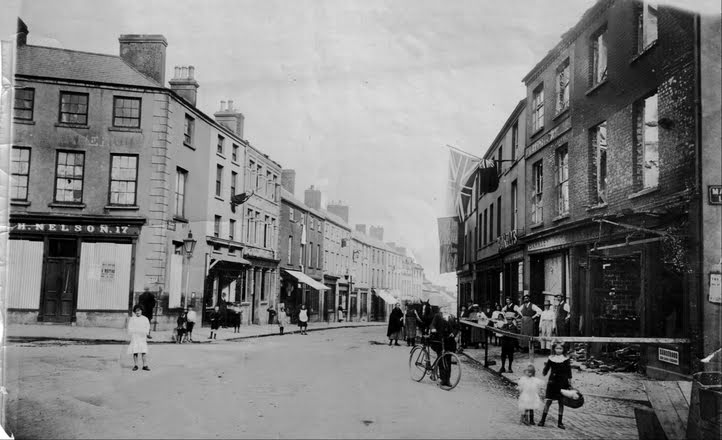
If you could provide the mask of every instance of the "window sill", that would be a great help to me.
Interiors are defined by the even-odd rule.
[[[107,205],[103,207],[106,210],[139,210],[139,206],[137,205]]]
[[[184,141],[183,144],[185,146],[193,150],[196,150],[196,148],[190,144]]]
[[[75,128],[78,129],[87,129],[91,128],[88,125],[58,122],[54,124],[56,128],[57,127]]]
[[[124,127],[116,127],[110,126],[109,128],[108,126],[108,131],[122,132],[141,133],[143,132],[140,128]]]
[[[544,126],[543,126],[539,128],[531,134],[530,138],[534,138],[535,137],[544,131]]]
[[[657,43],[658,40],[656,40],[650,44],[637,54],[630,60],[629,64],[632,65],[642,58],[648,53],[655,47],[656,47]]]
[[[238,166],[241,166],[239,162],[237,160],[231,159],[231,163]]]
[[[215,198],[215,199],[220,201],[224,201],[224,199],[217,195],[213,197]]]
[[[626,197],[630,200],[650,194],[658,191],[658,186],[653,186],[655,187],[649,187],[629,195]]]
[[[562,111],[557,113],[552,119],[554,122],[563,116],[568,114],[570,109],[570,104],[566,104],[568,105]]]
[[[216,155],[221,158],[225,160],[226,158],[226,156],[222,153],[216,152]]]
[[[600,82],[588,89],[585,93],[587,96],[594,93],[599,89],[605,85],[608,81],[608,79],[604,79],[604,80]]]
[[[10,204],[13,206],[30,206],[31,202],[24,200],[11,200]]]
[[[83,203],[69,203],[57,202],[53,202],[48,204],[49,207],[54,208],[63,208],[80,209],[84,209],[87,205]]]
[[[13,118],[13,122],[17,124],[28,125],[35,125],[36,123],[36,122],[32,120],[27,120]]]
[[[591,206],[586,209],[587,212],[595,210],[603,209],[607,207],[608,206],[607,203],[602,203],[595,205]]]
[[[188,224],[188,220],[186,218],[179,216],[173,216],[173,220],[177,222],[184,223]]]
[[[553,222],[557,222],[570,218],[570,214],[568,212],[563,214],[562,214],[552,219]]]
[[[528,227],[531,229],[537,229],[543,226],[544,224],[543,222],[540,222],[532,224]]]

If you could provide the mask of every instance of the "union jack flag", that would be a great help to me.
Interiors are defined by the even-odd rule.
[[[450,150],[449,167],[448,194],[447,199],[452,205],[453,210],[462,221],[464,217],[466,203],[471,195],[472,187],[466,184],[477,168],[482,159],[459,150],[453,147],[449,146]]]

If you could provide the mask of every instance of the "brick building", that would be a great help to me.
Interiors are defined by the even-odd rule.
[[[701,244],[699,211],[701,194],[699,181],[700,125],[695,103],[699,93],[699,16],[673,7],[647,2],[598,0],[523,79],[527,92],[521,193],[527,205],[520,211],[527,228],[517,236],[523,261],[518,287],[511,291],[529,290],[533,303],[540,304],[560,293],[572,307],[571,335],[690,338],[693,344],[643,345],[643,357],[648,375],[665,377],[684,376],[696,368],[693,353],[701,353],[701,335],[719,311],[702,299],[703,271],[697,264]],[[507,244],[485,231],[483,215],[467,216],[463,229],[465,258],[460,267],[460,300],[514,287],[505,270],[499,283],[476,285],[470,263],[478,261],[481,271],[500,272],[500,261],[483,261],[483,241]],[[478,204],[481,210],[497,201],[495,194],[484,194]],[[482,241],[481,254],[472,255],[477,250],[479,235]],[[494,158],[494,144],[484,158]],[[705,311],[708,324],[703,325],[701,309]]]

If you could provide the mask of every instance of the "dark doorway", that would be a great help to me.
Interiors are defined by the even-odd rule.
[[[44,271],[43,302],[42,308],[44,321],[55,322],[70,322],[73,316],[74,300],[77,289],[77,267],[78,263],[77,252],[78,247],[76,239],[52,239],[48,240]]]

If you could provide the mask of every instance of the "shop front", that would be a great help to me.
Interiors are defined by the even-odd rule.
[[[210,314],[217,305],[221,312],[220,325],[231,328],[237,324],[247,325],[250,321],[251,310],[247,286],[250,274],[250,262],[240,257],[232,260],[220,259],[212,259],[209,265],[208,273],[206,277],[203,301],[203,325],[210,325],[209,318]],[[200,298],[197,298],[195,292],[191,292],[190,297],[186,299],[187,304],[191,309],[196,309]]]
[[[321,320],[323,315],[322,310],[323,305],[320,300],[322,294],[325,297],[325,292],[332,289],[302,272],[284,269],[282,271],[282,286],[280,302],[285,307],[287,312],[291,318],[292,322],[297,322],[296,320],[302,303],[306,306],[310,322],[317,322]],[[331,300],[331,304],[335,303]]]
[[[328,288],[324,291],[323,296],[324,320],[328,322],[334,322],[338,320],[336,298],[337,288],[336,290],[338,277],[328,276],[330,275],[324,275],[324,285]]]
[[[133,299],[133,282],[135,245],[145,220],[139,218],[125,219],[121,222],[100,217],[82,217],[30,216],[12,215],[10,221],[8,297],[7,308],[10,322],[30,323],[35,322],[75,323],[82,326],[124,327]]]

